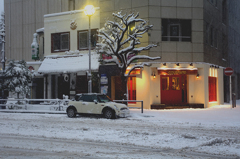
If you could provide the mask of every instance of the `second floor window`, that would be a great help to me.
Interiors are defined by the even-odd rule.
[[[78,31],[78,48],[79,50],[88,49],[88,30],[84,30],[86,31]],[[92,50],[96,45],[97,41],[97,31],[96,29],[92,29],[91,32],[91,46]]]
[[[69,32],[65,32],[63,33],[55,33],[51,34],[51,52],[59,52],[66,51],[70,50],[70,34]]]
[[[192,33],[191,24],[191,20],[175,19],[162,19],[162,41],[191,41],[191,31]]]

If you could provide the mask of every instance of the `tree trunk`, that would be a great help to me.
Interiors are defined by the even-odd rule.
[[[21,93],[17,93],[17,99],[19,99],[19,95]],[[19,105],[20,103],[20,101],[18,100],[17,104]]]
[[[124,100],[128,100],[128,96],[127,83],[127,77],[123,76],[121,76],[122,87],[121,90],[122,88],[123,98]],[[125,104],[127,104],[126,102]]]

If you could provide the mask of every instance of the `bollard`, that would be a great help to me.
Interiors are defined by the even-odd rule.
[[[234,93],[232,93],[232,108],[236,107],[236,94]]]

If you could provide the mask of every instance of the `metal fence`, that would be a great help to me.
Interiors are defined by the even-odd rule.
[[[0,106],[6,107],[8,109],[23,109],[28,110],[29,106],[35,107],[39,106],[37,107],[45,106],[49,107],[49,110],[54,111],[62,111],[64,110],[64,106],[68,106],[67,105],[70,100],[68,99],[25,99],[20,99],[11,98],[7,99],[0,99]],[[115,102],[119,102],[123,103],[130,102],[141,102],[141,107],[128,107],[130,108],[134,108],[141,109],[141,113],[143,113],[143,101],[141,100],[112,100]],[[39,104],[34,104],[34,103],[38,103]]]
[[[7,99],[0,99],[0,106],[4,107],[8,109],[23,109],[28,110],[29,106],[34,107],[45,106],[49,107],[49,110],[62,111],[64,106],[67,106],[69,99],[25,99],[20,99],[11,98]],[[36,103],[38,104],[35,104]]]

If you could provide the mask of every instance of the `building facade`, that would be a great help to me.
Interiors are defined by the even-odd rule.
[[[229,100],[228,88],[229,78],[224,75],[223,71],[225,67],[233,67],[235,71],[233,78],[234,87],[234,92],[239,95],[237,81],[240,71],[237,65],[239,61],[238,53],[239,49],[239,32],[238,25],[235,19],[239,18],[238,13],[239,5],[237,1],[225,0],[123,0],[88,0],[43,0],[39,1],[35,0],[11,0],[5,1],[6,27],[6,57],[9,59],[24,60],[28,61],[29,66],[32,66],[36,73],[35,84],[33,81],[33,98],[60,98],[62,93],[58,90],[65,87],[58,84],[61,78],[63,82],[66,74],[70,78],[66,86],[66,92],[62,92],[69,95],[86,91],[78,91],[76,85],[77,81],[86,81],[86,69],[70,71],[60,71],[54,70],[48,67],[47,63],[54,63],[54,60],[62,58],[74,58],[77,54],[83,56],[88,53],[84,48],[84,41],[80,40],[85,38],[88,25],[88,18],[83,13],[83,8],[88,4],[92,4],[98,9],[92,20],[92,34],[97,29],[103,27],[107,19],[113,20],[112,13],[121,10],[126,13],[133,12],[139,12],[139,16],[155,26],[150,31],[141,38],[141,46],[145,46],[151,43],[157,43],[158,47],[139,53],[143,55],[148,55],[153,57],[160,56],[162,59],[154,61],[150,67],[146,67],[133,73],[129,79],[128,87],[130,99],[143,100],[145,108],[160,108],[163,106],[173,106],[208,107],[221,104]],[[118,74],[107,71],[106,67],[114,67],[114,65],[108,66],[100,66],[98,71],[100,79],[108,79],[98,86],[106,93],[114,99],[118,99],[118,79]],[[34,33],[38,32],[39,52],[39,57],[42,61],[35,61],[31,59],[31,45]],[[139,106],[139,103],[129,103],[133,106]],[[41,92],[41,95],[34,95],[34,92]],[[87,84],[84,84],[78,88],[81,89]],[[234,15],[232,19],[229,19],[230,15]],[[58,64],[53,66],[61,68]],[[74,31],[71,26],[75,27],[77,27]]]

